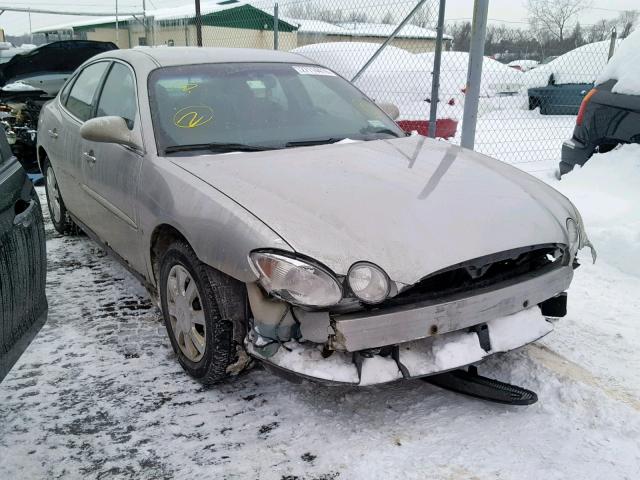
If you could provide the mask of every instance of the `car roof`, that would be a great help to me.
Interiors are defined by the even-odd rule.
[[[94,60],[102,57],[117,58],[132,63],[143,57],[151,58],[158,66],[174,66],[207,63],[252,62],[305,63],[313,64],[313,61],[299,54],[264,49],[228,48],[193,47],[145,47],[141,48],[116,50],[97,55]]]

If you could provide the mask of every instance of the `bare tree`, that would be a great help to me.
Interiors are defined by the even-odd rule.
[[[606,40],[608,38],[612,28],[615,26],[615,21],[605,20],[607,19],[601,19],[589,27],[587,34],[587,42],[590,43],[602,41]]]
[[[620,27],[620,38],[626,38],[630,34],[634,27],[637,23],[640,16],[640,12],[636,10],[627,10],[620,13],[619,17],[617,22]]]
[[[430,4],[427,3],[421,7],[421,9],[416,12],[409,23],[423,28],[427,28],[433,25],[434,21],[434,12]]]
[[[388,10],[381,20],[381,23],[386,24],[394,24],[396,23],[395,18],[393,14],[390,10]]]
[[[562,43],[568,30],[572,24],[573,20],[579,13],[590,5],[590,0],[527,0],[527,7],[529,14],[529,21],[534,31],[546,31]]]
[[[332,9],[321,8],[317,5],[309,3],[304,4],[302,3],[296,3],[287,6],[286,15],[292,18],[301,19],[322,20],[322,21],[339,23],[345,20],[343,12],[341,9],[330,10]]]

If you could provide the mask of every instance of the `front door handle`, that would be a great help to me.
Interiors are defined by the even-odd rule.
[[[57,129],[55,128],[48,130],[48,134],[50,137],[55,139],[59,137],[58,136]]]
[[[83,152],[82,156],[87,162],[91,164],[95,164],[96,162],[96,158],[94,155],[93,149],[88,152]]]

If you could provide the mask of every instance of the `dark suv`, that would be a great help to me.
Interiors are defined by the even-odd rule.
[[[640,95],[630,95],[612,92],[613,86],[618,82],[614,78],[598,85],[587,93],[582,102],[579,110],[572,138],[564,142],[559,170],[560,176],[572,170],[575,165],[584,165],[594,152],[607,152],[617,145],[623,143],[640,143]]]
[[[10,149],[4,132],[0,129],[0,382],[26,348],[47,319],[47,301],[45,295],[46,265],[45,234],[42,214],[39,199],[31,182]]]

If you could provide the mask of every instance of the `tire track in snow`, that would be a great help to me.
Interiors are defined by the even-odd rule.
[[[640,412],[640,399],[636,398],[631,392],[627,391],[621,386],[610,386],[586,369],[559,354],[548,347],[540,344],[535,343],[530,345],[527,351],[530,356],[540,364],[551,370],[557,375],[567,377],[600,390],[613,400],[625,403],[636,410]]]

